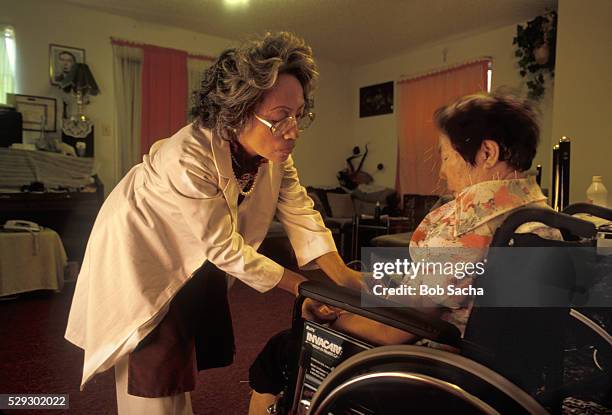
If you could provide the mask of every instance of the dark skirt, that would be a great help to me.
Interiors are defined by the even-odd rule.
[[[133,352],[129,354],[128,391],[130,395],[152,398],[170,396],[195,390],[197,371],[212,368],[228,366],[233,362],[235,350],[232,323],[227,294],[227,282],[225,273],[207,261],[192,277],[171,301],[168,312],[155,329],[141,341]]]

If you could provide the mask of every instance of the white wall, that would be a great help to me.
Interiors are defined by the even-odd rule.
[[[408,77],[443,68],[484,56],[493,57],[493,90],[502,86],[508,87],[515,93],[526,94],[526,87],[518,72],[512,41],[516,31],[516,24],[481,33],[469,34],[422,47],[417,50],[402,53],[378,63],[357,67],[351,73],[351,100],[352,106],[351,121],[353,128],[353,140],[346,148],[370,142],[370,153],[365,164],[366,171],[373,174],[378,184],[394,187],[395,181],[395,174],[397,138],[396,115],[392,114],[363,118],[359,118],[359,88],[365,86],[393,80],[398,81],[402,75]],[[546,94],[538,106],[541,112],[541,142],[534,165],[542,163],[545,175],[542,184],[547,185],[551,148],[552,90],[548,83]],[[382,172],[376,172],[376,166],[380,161],[386,166]],[[442,58],[446,51],[446,61]]]
[[[235,41],[176,28],[145,22],[71,5],[41,0],[0,0],[0,22],[14,25],[17,44],[17,93],[58,98],[58,116],[61,115],[61,92],[49,83],[49,43],[57,44],[86,49],[86,59],[101,89],[101,94],[92,98],[87,110],[95,125],[95,158],[99,173],[108,193],[120,179],[118,169],[118,144],[114,133],[115,123],[111,37],[185,50],[189,52],[214,56],[224,49],[234,45]],[[321,72],[320,88],[316,98],[317,121],[300,142],[295,157],[303,182],[307,184],[335,184],[335,171],[342,167],[335,142],[350,134],[346,129],[347,115],[346,75],[340,66],[320,61]],[[49,134],[59,137],[59,132]],[[36,137],[38,133],[27,134]]]
[[[612,26],[612,0],[589,0],[588,3],[580,0],[559,0],[559,11],[556,72],[553,123],[552,127],[553,137],[567,136],[572,139],[570,175],[571,174],[570,202],[584,201],[586,197],[585,193],[593,175],[603,175],[609,194],[608,206],[612,206],[612,163],[610,159],[612,155]]]
[[[315,107],[316,119],[310,128],[301,135],[294,153],[294,158],[303,184],[319,186],[337,186],[336,172],[344,168],[344,161],[348,155],[346,149],[352,138],[352,132],[350,114],[350,98],[349,67],[328,62],[318,59],[319,71],[321,75],[318,89],[315,93]]]

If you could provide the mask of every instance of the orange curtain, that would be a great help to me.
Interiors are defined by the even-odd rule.
[[[440,107],[462,96],[486,90],[487,80],[488,60],[482,60],[443,71],[399,82],[398,87],[398,158],[396,184],[398,195],[409,194],[431,195],[444,193],[444,185],[440,182],[438,170],[440,165],[438,147],[438,135],[433,122],[433,113]]]
[[[170,136],[187,124],[187,52],[149,45],[143,45],[144,54],[142,76],[141,148],[142,154],[147,154],[151,145],[156,141]]]

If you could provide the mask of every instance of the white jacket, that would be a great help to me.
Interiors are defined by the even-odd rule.
[[[291,157],[281,164],[269,162],[260,166],[254,190],[237,208],[239,191],[231,166],[229,144],[206,130],[198,130],[189,125],[171,137],[152,147],[150,154],[143,157],[143,162],[131,169],[111,193],[100,210],[89,239],[69,315],[66,339],[85,350],[82,386],[94,375],[113,366],[118,359],[130,352],[162,319],[172,298],[206,260],[261,292],[271,289],[280,281],[284,270],[282,266],[256,252],[276,214],[286,230],[300,266],[304,266],[320,256],[336,249],[331,235],[300,183]]]

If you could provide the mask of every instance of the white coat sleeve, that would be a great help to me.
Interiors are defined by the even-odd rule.
[[[245,243],[243,238],[236,230],[236,226],[223,193],[219,187],[219,179],[212,160],[202,161],[190,156],[184,156],[167,172],[174,200],[192,232],[201,243],[196,249],[202,249],[203,256],[225,272],[241,280],[261,293],[275,287],[283,276],[284,268],[272,260],[258,253],[252,247]]]
[[[325,225],[319,212],[314,209],[314,203],[307,193],[304,187],[300,184],[297,172],[294,165],[291,155],[281,166],[283,176],[280,189],[276,215],[287,233],[296,255],[299,267],[308,266],[313,260],[327,253],[337,250],[331,232]]]

